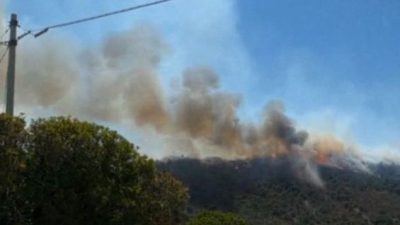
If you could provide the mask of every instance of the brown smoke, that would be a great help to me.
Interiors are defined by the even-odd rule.
[[[44,42],[39,42],[34,44],[30,42],[21,45],[20,54],[17,55],[16,82],[16,103],[33,106],[38,105],[47,107],[55,104],[66,96],[72,87],[78,82],[79,66],[76,59],[77,49],[72,43],[65,43],[68,41],[61,41],[61,39],[51,39]]]
[[[165,108],[165,98],[161,87],[157,70],[160,62],[163,56],[168,50],[158,34],[155,30],[148,26],[141,26],[134,29],[119,34],[115,34],[110,36],[104,40],[103,45],[98,49],[84,49],[81,55],[80,70],[80,82],[74,85],[84,91],[83,93],[78,91],[71,93],[70,100],[67,105],[63,104],[56,107],[62,112],[67,112],[74,115],[82,115],[88,118],[107,121],[114,121],[131,120],[140,126],[152,126],[159,130],[163,129],[169,120],[169,116]]]
[[[160,85],[158,80],[155,74],[148,70],[143,69],[133,72],[133,77],[129,78],[126,82],[125,92],[123,97],[127,112],[129,117],[134,119],[137,125],[141,126],[146,125],[150,125],[154,126],[158,130],[162,130],[169,121],[169,116],[167,113],[163,102],[162,93],[160,90]]]
[[[149,26],[140,26],[127,31],[111,35],[105,39],[100,48],[80,48],[71,43],[58,41],[59,39],[50,37],[37,44],[30,43],[33,47],[23,47],[18,60],[17,98],[18,104],[33,106],[49,107],[62,114],[69,114],[87,119],[115,122],[130,121],[141,127],[152,127],[168,144],[170,152],[198,157],[219,156],[229,159],[238,158],[252,158],[262,156],[278,157],[287,156],[293,161],[293,168],[299,176],[321,186],[323,185],[316,168],[318,163],[327,164],[333,156],[351,155],[345,145],[334,137],[318,137],[310,139],[307,132],[296,129],[295,125],[285,114],[283,104],[275,101],[267,105],[261,123],[251,124],[241,122],[237,114],[241,99],[238,95],[220,90],[218,76],[214,71],[206,67],[187,68],[182,75],[182,80],[175,101],[171,101],[165,94],[158,72],[163,58],[168,52],[168,47],[157,32]]]

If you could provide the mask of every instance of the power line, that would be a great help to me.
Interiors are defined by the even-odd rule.
[[[26,36],[32,33],[32,31],[27,31],[21,35],[17,37],[17,40],[20,40]]]
[[[21,40],[23,38],[28,35],[32,35],[35,36],[31,33],[33,32],[29,30],[29,31],[24,32],[23,34],[17,37],[17,40]],[[10,42],[8,41],[0,41],[0,45],[3,45],[8,46]],[[5,35],[4,33],[3,37]]]
[[[29,35],[29,34],[33,36],[35,35],[31,33],[34,31],[32,30],[28,30],[20,26],[17,27],[24,33],[18,37],[18,40],[21,39],[27,35]]]
[[[8,45],[8,41],[3,41],[5,36],[9,31],[9,29],[6,29],[4,33],[0,36],[0,45],[4,45],[7,46]]]
[[[4,33],[1,35],[0,39],[3,40],[3,39],[7,33],[8,33],[9,29],[6,29]]]
[[[2,38],[7,34],[8,30],[0,37],[0,45],[7,45],[6,49],[3,53],[0,58],[0,63],[3,61],[7,53],[9,54],[8,59],[8,65],[6,81],[7,85],[6,92],[6,113],[13,116],[14,106],[14,97],[15,75],[15,67],[16,49],[18,41],[28,35],[32,34],[36,37],[40,36],[46,32],[51,29],[64,27],[72,25],[86,22],[102,18],[135,10],[156,5],[164,3],[173,0],[159,0],[123,9],[102,14],[94,16],[83,18],[49,26],[40,29],[34,30],[25,30],[25,33],[17,37],[17,30],[18,26],[21,29],[18,24],[17,14],[11,14],[11,20],[9,26],[10,37],[9,41],[2,41]],[[34,35],[33,31],[40,31]]]
[[[8,46],[4,51],[0,58],[0,64],[1,64],[5,57],[9,49]]]
[[[40,31],[33,36],[37,37],[43,34],[49,30],[52,29],[69,26],[94,20],[110,16],[127,12],[139,9],[156,5],[164,3],[173,0],[158,0],[160,1],[156,1],[135,6],[119,10],[106,13],[90,17],[75,20],[58,24],[52,25],[39,29],[31,30],[34,31]]]

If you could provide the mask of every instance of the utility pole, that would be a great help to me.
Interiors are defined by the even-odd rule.
[[[14,112],[14,98],[15,76],[15,62],[16,56],[17,36],[17,32],[18,22],[16,13],[11,15],[11,20],[9,26],[10,34],[10,38],[8,44],[9,52],[8,59],[8,63],[6,89],[6,112],[7,114],[12,116]]]

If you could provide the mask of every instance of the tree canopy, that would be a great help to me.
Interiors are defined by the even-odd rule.
[[[26,155],[22,147],[26,141],[27,135],[25,129],[25,123],[22,118],[12,117],[2,114],[4,115],[0,115],[0,221],[6,221],[6,224],[10,224],[17,223],[22,220],[21,215],[19,212],[20,207],[23,203],[23,199],[21,199],[20,192],[23,181],[20,175],[25,167]]]
[[[0,187],[1,203],[0,220],[10,224],[132,224],[145,225],[149,224],[166,225],[178,224],[181,220],[185,204],[188,197],[187,190],[181,183],[169,174],[158,172],[152,160],[139,154],[136,146],[130,143],[116,132],[95,124],[62,117],[34,120],[27,128],[23,118],[0,115],[0,160],[1,170],[0,177],[2,181]]]

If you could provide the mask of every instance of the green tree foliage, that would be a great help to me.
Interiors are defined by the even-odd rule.
[[[22,150],[22,146],[24,145],[26,137],[25,127],[25,123],[23,119],[18,117],[11,117],[4,114],[0,114],[0,221],[4,224],[14,223],[17,224],[23,221],[20,208],[23,204],[23,200],[21,198],[20,193],[23,182],[20,176],[25,166],[25,154]]]
[[[244,219],[237,215],[232,213],[227,213],[216,211],[209,211],[201,213],[188,222],[187,225],[246,225],[246,223]]]
[[[150,218],[151,224],[162,225],[177,225],[185,219],[185,215],[184,213],[186,206],[186,202],[189,197],[187,188],[178,180],[176,179],[168,173],[158,173],[155,178],[154,182],[152,182],[148,188],[153,195],[149,196],[149,198],[144,200],[144,204],[142,205],[142,209],[146,210],[146,214],[151,216]],[[160,212],[156,214],[152,212]]]
[[[14,154],[22,152],[22,160],[13,162],[14,167],[6,165],[10,172],[22,166],[22,173],[14,173],[16,178],[8,182],[15,184],[22,184],[17,191],[25,203],[25,207],[22,213],[25,223],[38,224],[108,224],[162,225],[179,224],[187,197],[187,189],[178,181],[168,174],[158,172],[155,168],[153,161],[138,153],[135,146],[113,131],[101,126],[68,118],[60,118],[40,119],[32,122],[29,128],[24,129],[24,123],[22,119],[6,118],[8,128],[2,126],[1,131],[10,138],[5,138],[7,143],[2,145],[10,147],[0,149],[7,149]],[[8,208],[8,214],[3,218],[10,224],[17,224],[14,211]],[[16,197],[6,196],[11,202],[15,201]]]

